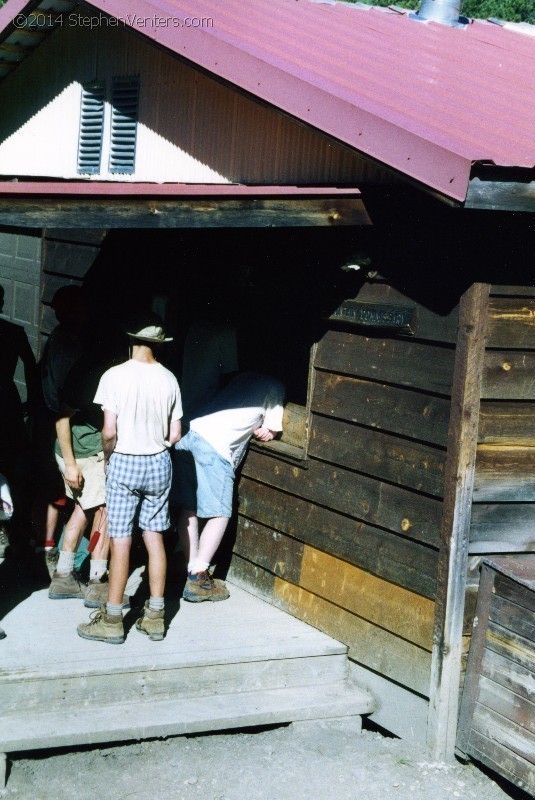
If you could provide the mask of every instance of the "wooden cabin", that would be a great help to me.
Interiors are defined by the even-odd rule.
[[[207,27],[186,28],[200,7],[185,0],[135,1],[12,0],[0,12],[0,106],[7,111],[0,121],[0,282],[16,264],[7,249],[42,245],[38,329],[41,342],[55,325],[49,302],[59,284],[83,281],[93,292],[100,317],[133,303],[152,303],[179,338],[188,320],[188,298],[233,281],[237,297],[228,307],[240,324],[244,363],[250,365],[261,346],[262,362],[289,387],[285,431],[280,442],[251,446],[238,482],[238,515],[227,579],[347,645],[355,680],[377,698],[371,719],[396,734],[429,746],[437,759],[453,756],[462,671],[465,595],[477,582],[471,559],[490,553],[535,553],[534,472],[535,281],[532,214],[535,207],[533,48],[528,33],[478,21],[461,30],[417,21],[398,11],[285,0],[253,0],[245,20],[237,2],[201,4]],[[138,24],[164,8],[168,25]],[[465,60],[470,64],[470,86],[458,84]],[[268,40],[258,35],[269,19],[275,20]],[[523,75],[512,90],[514,69]]]

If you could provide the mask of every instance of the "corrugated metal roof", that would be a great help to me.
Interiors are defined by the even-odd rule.
[[[210,0],[90,0],[95,13],[102,12],[121,19],[134,30],[220,78],[273,105],[334,138],[456,200],[465,199],[472,162],[489,162],[501,167],[535,167],[535,49],[533,37],[487,22],[477,21],[460,28],[413,20],[406,13],[369,7],[295,0]],[[0,13],[0,26],[9,4]]]
[[[248,186],[241,184],[190,184],[168,183],[164,184],[144,183],[121,183],[86,181],[52,181],[0,181],[0,196],[83,196],[152,197],[185,199],[194,197],[213,198],[226,198],[241,197],[264,198],[284,196],[299,198],[326,198],[333,197],[360,198],[361,192],[357,187],[301,186],[276,185]]]

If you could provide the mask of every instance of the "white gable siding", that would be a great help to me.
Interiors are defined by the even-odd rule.
[[[109,102],[107,106],[101,172],[87,179],[95,180],[206,183],[312,184],[319,183],[357,184],[364,180],[387,180],[388,176],[340,147],[271,109],[266,108],[196,71],[127,30],[99,28],[92,30],[78,26],[66,26],[53,34],[0,85],[0,108],[9,109],[0,122],[0,174],[60,178],[77,178],[77,155],[82,85],[98,80],[105,81],[109,90],[113,77],[140,75],[140,99],[135,171],[133,175],[111,175],[108,170],[109,123]]]

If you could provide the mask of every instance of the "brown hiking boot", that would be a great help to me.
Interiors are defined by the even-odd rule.
[[[108,598],[108,591],[109,587],[108,582],[108,576],[104,574],[101,578],[91,579],[88,584],[85,595],[84,606],[90,608],[100,608],[102,604],[107,602]],[[130,603],[129,598],[125,595],[123,595],[122,609],[130,609]]]
[[[99,610],[94,612],[90,615],[90,622],[78,625],[77,630],[79,636],[85,639],[99,641],[114,644],[119,644],[123,643],[125,639],[122,614],[121,616],[107,614],[105,604],[103,604]]]
[[[136,628],[138,631],[148,635],[151,640],[156,641],[163,640],[165,628],[164,627],[164,610],[159,611],[151,610],[149,606],[150,601],[146,601],[144,607],[143,614],[136,622]]]
[[[224,583],[218,580],[216,582],[209,573],[205,571],[194,574],[189,573],[187,581],[182,596],[184,600],[191,602],[201,602],[206,600],[214,602],[228,599],[230,595]]]
[[[84,585],[75,575],[71,573],[67,575],[61,575],[54,571],[48,594],[50,599],[84,598],[86,589]]]

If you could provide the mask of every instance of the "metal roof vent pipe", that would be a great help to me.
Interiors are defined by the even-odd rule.
[[[460,16],[461,4],[461,0],[422,0],[419,10],[415,13],[408,15],[413,19],[421,21],[432,21],[453,27],[462,27],[469,23],[469,19],[465,17]]]

